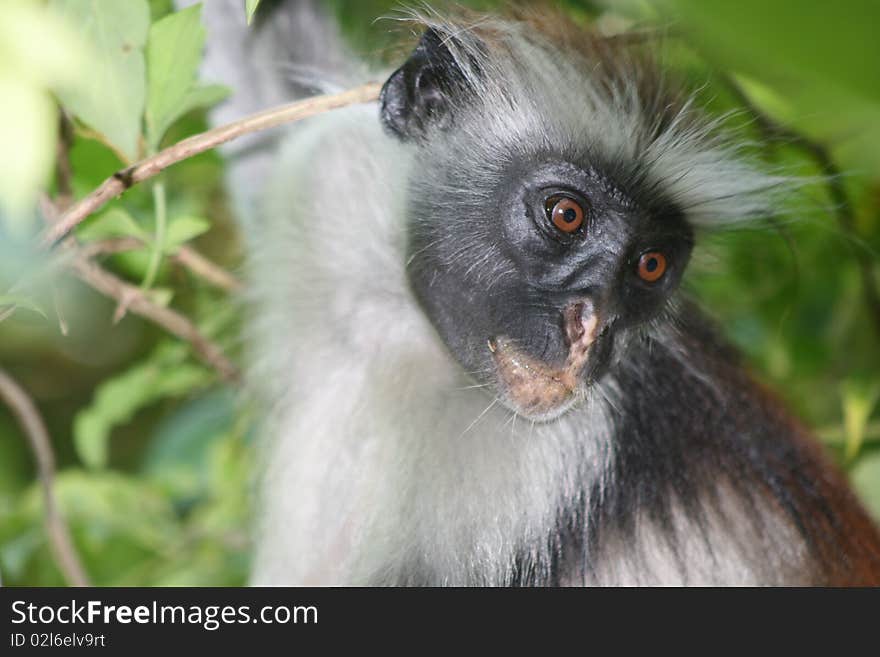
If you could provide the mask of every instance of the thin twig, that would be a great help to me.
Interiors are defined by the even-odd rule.
[[[230,273],[195,250],[187,246],[181,246],[170,256],[171,260],[177,262],[208,283],[227,292],[234,293],[241,292],[244,288],[243,283]],[[136,237],[129,236],[96,241],[85,244],[79,248],[79,254],[89,259],[101,255],[110,255],[134,250],[142,248],[145,243]]]
[[[128,283],[97,265],[90,258],[99,254],[134,248],[140,245],[140,239],[124,237],[92,245],[77,247],[74,239],[65,239],[62,244],[63,254],[58,262],[67,268],[85,283],[102,294],[117,301],[118,307],[136,314],[155,323],[174,335],[190,343],[197,356],[217,371],[224,380],[236,383],[240,378],[239,372],[218,346],[205,337],[189,319],[175,311],[155,303],[148,298],[144,290]],[[43,213],[50,225],[54,225],[55,207],[49,199],[43,199],[42,206]],[[117,308],[116,321],[122,319]]]
[[[171,258],[188,269],[195,275],[200,277],[213,286],[231,293],[241,292],[244,288],[243,283],[231,274],[190,247],[181,246]]]
[[[204,336],[190,320],[178,312],[155,303],[146,296],[143,290],[120,279],[87,258],[80,256],[72,259],[67,265],[75,275],[92,288],[123,305],[130,311],[160,326],[168,332],[191,344],[196,355],[204,362],[216,370],[224,380],[236,382],[240,379],[238,370],[217,345]]]
[[[145,242],[136,237],[127,236],[123,237],[117,237],[94,241],[85,243],[77,247],[77,254],[81,257],[89,259],[104,255],[113,255],[139,249],[143,247]]]
[[[68,234],[77,225],[108,202],[136,184],[156,175],[171,165],[213,148],[245,134],[266,130],[336,108],[354,104],[370,102],[377,99],[381,86],[377,83],[370,83],[339,94],[315,97],[262,112],[188,138],[136,164],[115,173],[90,194],[74,205],[56,222],[45,231],[40,241],[44,248],[51,247]]]
[[[73,144],[74,134],[74,127],[72,121],[63,108],[59,106],[59,133],[56,148],[56,158],[55,169],[57,185],[55,204],[60,210],[65,210],[72,204],[74,197],[72,185],[73,174],[70,159],[70,150]]]
[[[728,76],[725,82],[736,98],[753,116],[760,132],[769,140],[782,140],[800,149],[813,159],[825,178],[832,201],[835,207],[838,223],[842,231],[851,237],[857,235],[854,206],[846,191],[841,173],[825,145],[813,140],[789,127],[782,125],[753,104],[748,96],[738,83]],[[854,256],[859,266],[865,300],[876,332],[880,335],[880,292],[873,273],[875,264],[872,255],[863,249],[854,249]]]
[[[29,442],[37,463],[37,470],[43,494],[45,511],[44,519],[51,549],[56,562],[68,583],[73,586],[90,586],[89,580],[74,546],[66,521],[60,512],[54,493],[55,459],[50,439],[43,421],[31,397],[0,367],[0,396],[12,411]]]

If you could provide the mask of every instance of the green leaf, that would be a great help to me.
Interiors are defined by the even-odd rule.
[[[164,247],[165,253],[172,253],[178,249],[184,243],[206,232],[210,229],[210,223],[206,220],[199,218],[187,216],[182,216],[171,221],[168,227]]]
[[[150,234],[142,228],[130,214],[121,208],[112,208],[77,228],[76,234],[79,239],[86,242],[117,237],[134,237],[148,243],[151,238]]]
[[[203,108],[211,107],[229,96],[232,91],[224,85],[214,84],[207,85],[201,85],[191,89],[181,104],[180,109],[177,115],[179,117],[193,110]]]
[[[864,441],[866,427],[875,407],[880,399],[880,384],[866,385],[859,385],[854,382],[849,382],[843,389],[843,407],[845,434],[846,438],[844,455],[847,461],[851,461],[859,452]]]
[[[38,3],[5,2],[0,13],[0,100],[0,178],[0,230],[6,227],[14,237],[28,237],[37,226],[37,215],[32,210],[40,190],[44,188],[50,177],[53,165],[58,116],[50,91],[62,85],[69,86],[77,84],[86,79],[90,63],[83,44],[76,33],[57,16]]]
[[[193,108],[191,96],[197,73],[205,38],[205,31],[201,24],[201,5],[199,4],[169,15],[155,23],[150,31],[147,49],[148,97],[146,116],[148,142],[154,150],[158,149],[159,142],[170,125],[183,114]]]
[[[880,22],[880,3],[870,0],[845,3],[847,8],[838,10],[822,2],[767,2],[763,0],[740,0],[736,2],[707,2],[703,0],[662,0],[656,5],[670,9],[666,20],[680,24],[717,66],[729,72],[744,73],[774,89],[793,109],[790,126],[830,145],[837,161],[845,169],[877,168],[880,164],[880,66],[880,41],[876,37],[876,27]]]
[[[68,522],[78,552],[83,559],[86,569],[97,584],[122,585],[136,572],[136,583],[149,584],[149,572],[174,551],[173,545],[181,538],[181,528],[170,501],[161,494],[161,490],[150,482],[114,471],[86,472],[74,468],[59,472],[55,482],[55,492],[61,512]],[[30,560],[28,581],[36,585],[58,584],[63,583],[54,572],[53,561],[47,551],[44,532],[38,530],[42,549],[25,557]],[[43,498],[36,483],[23,498],[19,511],[39,528],[42,524]]]
[[[246,14],[248,24],[252,24],[251,23],[260,3],[260,0],[246,0],[245,4]]]
[[[0,226],[6,225],[16,237],[27,237],[34,229],[36,215],[27,206],[36,199],[38,189],[45,183],[51,166],[53,144],[56,134],[57,113],[48,94],[42,93],[27,82],[3,75],[0,71],[0,96],[3,106],[0,116],[0,142],[6,155],[0,154],[0,211]]]
[[[144,293],[155,303],[163,307],[167,307],[170,303],[174,296],[174,290],[167,288],[152,288]]]
[[[0,295],[0,310],[4,310],[10,306],[16,306],[17,308],[29,310],[38,314],[44,318],[48,318],[46,312],[36,303],[32,300],[18,295]]]
[[[90,468],[102,468],[107,465],[110,433],[114,428],[131,420],[137,411],[162,398],[179,395],[198,389],[208,383],[212,378],[210,372],[203,367],[183,362],[186,357],[186,348],[182,345],[164,343],[157,348],[150,357],[121,374],[106,381],[99,386],[91,405],[77,414],[74,421],[74,443],[78,456]]]
[[[182,404],[159,425],[147,448],[143,464],[143,472],[161,484],[175,496],[192,496],[204,491],[208,483],[211,449],[229,430],[234,423],[234,413],[236,406],[235,395],[228,389],[223,388]]]
[[[140,137],[145,95],[145,66],[143,50],[149,28],[149,6],[145,0],[50,0],[50,6],[66,17],[95,51],[95,61],[91,74],[83,84],[57,90],[63,105],[78,118],[102,135],[123,155],[131,161],[138,157],[138,141]]]
[[[880,522],[880,451],[871,451],[860,457],[850,473],[850,478],[855,488],[875,519]]]

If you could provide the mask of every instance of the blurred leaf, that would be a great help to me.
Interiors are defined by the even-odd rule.
[[[164,397],[190,393],[212,380],[212,374],[203,367],[183,362],[187,351],[179,345],[165,343],[159,347],[145,360],[135,365],[123,373],[107,380],[98,387],[91,405],[78,413],[74,421],[74,444],[79,457],[89,468],[102,468],[106,466],[109,448],[108,442],[112,428],[130,421],[138,410]]]
[[[233,424],[235,403],[233,396],[228,389],[222,389],[184,404],[158,427],[144,458],[143,472],[163,485],[178,496],[195,494],[205,487],[209,478],[208,471],[210,465],[209,452],[212,446],[227,433]]]
[[[210,223],[206,220],[194,217],[184,216],[173,219],[168,226],[165,240],[164,251],[167,253],[173,253],[182,245],[186,242],[206,232],[210,229]]]
[[[666,0],[676,11],[676,15],[694,30],[707,50],[722,57],[724,61],[759,75],[781,78],[794,72],[799,77],[820,78],[837,83],[865,97],[880,100],[880,67],[875,65],[880,59],[880,42],[876,37],[876,28],[880,21],[880,4],[873,0],[850,0],[839,5],[817,2],[767,2],[763,0],[740,0],[736,2],[706,2],[702,0]]]
[[[843,389],[843,403],[844,423],[846,440],[844,458],[850,462],[859,452],[864,441],[866,427],[880,397],[880,384],[876,383],[868,385],[849,382]]]
[[[706,2],[702,0],[662,0],[661,5],[668,10],[668,19],[684,25],[703,50],[725,71],[743,73],[767,85],[789,101],[793,107],[792,122],[796,128],[833,145],[838,159],[848,166],[877,168],[880,164],[880,66],[880,39],[876,38],[876,27],[880,22],[880,3],[873,0],[851,0],[839,5],[817,2],[767,2],[763,0],[741,0],[737,2]]]
[[[751,103],[758,109],[778,121],[789,124],[795,120],[793,105],[788,99],[784,98],[775,90],[768,85],[747,75],[741,74],[732,76]]]
[[[260,3],[260,0],[246,0],[245,4],[246,14],[248,24],[251,23]]]
[[[0,311],[4,310],[9,306],[16,306],[20,309],[25,309],[36,313],[47,319],[48,317],[45,311],[34,301],[25,297],[14,295],[0,295]]]
[[[189,98],[197,73],[205,38],[205,31],[201,24],[201,5],[197,4],[162,18],[151,27],[147,48],[148,94],[146,116],[148,142],[153,150],[157,150],[162,137],[170,125],[184,113],[193,107]]]
[[[860,458],[850,472],[850,477],[853,484],[861,498],[865,503],[874,518],[880,523],[880,450],[875,450]]]
[[[14,162],[10,156],[0,156],[0,201],[7,210],[5,224],[14,235],[26,236],[34,226],[34,214],[27,211],[28,205],[34,202],[38,190],[45,181],[52,162],[52,149],[56,134],[57,113],[49,97],[22,80],[18,80],[10,76],[0,75],[0,96],[3,100],[2,120],[0,124],[0,141],[3,145],[3,150],[15,155]]]
[[[145,67],[143,50],[149,27],[149,6],[145,0],[50,0],[50,5],[70,21],[93,47],[96,59],[87,81],[79,85],[59,89],[58,95],[63,105],[78,118],[102,135],[131,161],[137,158],[145,95]]]
[[[31,212],[39,190],[48,182],[53,162],[58,116],[49,91],[53,88],[76,85],[85,78],[84,73],[88,60],[78,35],[58,18],[36,3],[6,2],[0,12],[0,100],[0,183],[0,234],[4,225],[14,235],[22,238],[35,228],[35,213]]]
[[[12,578],[24,579],[28,564],[35,556],[45,540],[43,535],[41,518],[34,518],[34,513],[28,513],[20,509],[15,509],[13,513],[7,514],[0,525],[0,560],[3,575],[7,580]],[[8,585],[7,581],[3,583]]]
[[[8,414],[0,414],[0,518],[12,497],[17,495],[31,481],[34,467],[33,459],[26,442],[16,421]],[[0,545],[4,541],[0,537]]]
[[[130,571],[154,567],[158,560],[169,558],[173,544],[180,531],[173,509],[157,488],[148,482],[114,472],[86,472],[79,470],[67,470],[59,473],[56,479],[55,490],[61,510],[68,522],[77,548],[89,573],[97,584],[116,585]],[[18,555],[37,562],[38,570],[29,572],[29,579],[37,585],[61,584],[57,574],[49,573],[45,564],[53,564],[44,535],[40,530],[40,552]],[[43,501],[38,486],[34,485],[22,502],[21,512],[26,513],[37,528],[42,525]],[[140,578],[140,584],[150,583]]]
[[[198,85],[191,89],[181,103],[177,115],[178,118],[195,109],[208,108],[216,104],[227,97],[232,92],[229,88],[225,86],[217,84]]]
[[[213,439],[227,430],[232,425],[235,405],[234,397],[228,389],[222,389],[193,400],[183,405],[159,426],[144,458],[144,472],[159,476],[165,469],[174,465],[183,465],[193,468],[201,468],[207,464],[206,452]]]
[[[153,22],[161,18],[170,13],[174,10],[174,0],[149,0],[150,3],[151,15]]]
[[[134,237],[148,244],[151,240],[151,235],[139,225],[135,219],[125,210],[115,206],[78,227],[76,233],[78,238],[83,241],[88,242],[117,237]]]
[[[174,290],[169,288],[155,288],[145,291],[145,294],[155,303],[166,308],[170,303],[174,296]]]

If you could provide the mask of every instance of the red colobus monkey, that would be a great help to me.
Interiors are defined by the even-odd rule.
[[[807,430],[749,376],[738,357],[678,286],[703,232],[769,214],[786,184],[749,161],[629,40],[605,38],[547,16],[449,18],[426,9],[411,16],[422,35],[413,53],[386,78],[380,101],[327,114],[230,151],[232,191],[247,223],[253,302],[249,332],[252,386],[267,416],[254,584],[461,585],[702,584],[880,584],[880,536],[866,513]],[[253,29],[245,27],[239,0],[212,0],[205,9],[210,38],[206,75],[226,81],[237,93],[216,118],[222,120],[311,93],[342,88],[376,77],[350,56],[319,5],[304,1],[267,2]]]

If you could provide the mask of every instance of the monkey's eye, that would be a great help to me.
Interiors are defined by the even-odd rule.
[[[649,251],[642,254],[639,259],[637,266],[637,273],[640,279],[646,282],[651,283],[658,281],[665,274],[667,267],[667,260],[664,254],[658,251]]]
[[[545,203],[545,208],[548,218],[557,229],[567,234],[571,234],[576,231],[583,225],[586,213],[582,205],[575,200],[567,196],[556,195],[549,197]]]

